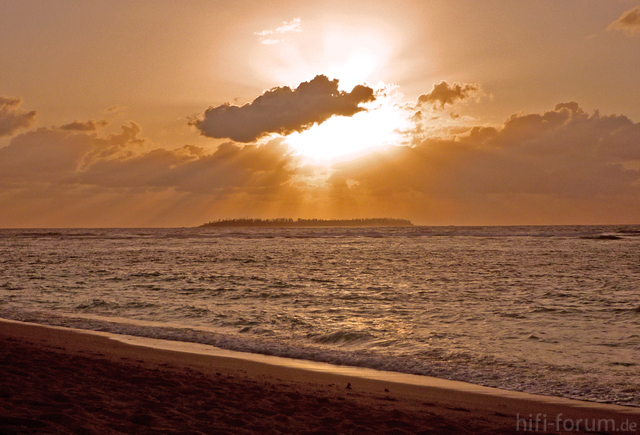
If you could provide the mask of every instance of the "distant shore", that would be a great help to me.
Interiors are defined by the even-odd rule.
[[[242,218],[244,219],[229,219],[212,221],[199,226],[201,228],[224,227],[382,227],[405,226],[413,226],[412,222],[405,219],[383,218],[347,219],[299,219],[295,220],[290,218],[262,219]]]

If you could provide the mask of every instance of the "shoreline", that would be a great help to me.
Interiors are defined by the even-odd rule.
[[[625,422],[640,424],[640,408],[628,407],[514,392],[441,379],[291,360],[286,365],[278,358],[237,352],[218,350],[209,346],[149,339],[19,322],[0,319],[0,340],[15,349],[12,359],[5,355],[3,368],[12,367],[19,373],[0,381],[0,432],[8,426],[15,432],[19,426],[45,424],[56,426],[46,430],[53,433],[65,433],[62,428],[76,425],[98,434],[103,424],[125,424],[133,434],[141,427],[167,428],[172,424],[164,414],[138,410],[136,414],[148,417],[119,416],[86,409],[84,398],[80,403],[68,390],[75,390],[69,372],[80,373],[101,367],[102,377],[87,373],[83,375],[88,385],[77,384],[77,388],[100,389],[93,402],[109,403],[118,390],[117,382],[110,373],[122,370],[133,374],[127,390],[140,390],[145,397],[164,395],[169,402],[192,400],[182,411],[201,410],[187,419],[196,427],[215,427],[228,433],[253,433],[266,430],[302,432],[320,427],[345,433],[384,433],[394,425],[411,434],[437,427],[436,433],[460,433],[460,422],[473,433],[510,433],[516,431],[518,421],[529,430],[538,427],[538,432],[558,432],[552,425],[560,418],[567,429],[579,420],[608,419],[619,425]],[[69,399],[65,402],[75,413],[56,412],[58,422],[36,417],[41,408],[25,398],[16,399],[29,391],[17,391],[16,385],[24,385],[35,376],[45,377],[36,382],[36,389],[54,391]],[[194,372],[199,384],[203,382],[222,390],[221,395],[238,397],[238,403],[222,403],[220,398],[208,402],[206,412],[196,405],[210,390],[202,390],[193,397],[180,389],[163,389],[161,381],[169,379],[187,389],[192,388]],[[41,367],[34,355],[49,354],[47,368]],[[241,405],[257,401],[265,404],[259,409],[243,409]],[[223,418],[230,413],[236,415],[238,426],[231,425]],[[261,392],[246,389],[247,385],[258,386]],[[82,366],[72,367],[79,358],[85,362]],[[113,383],[116,392],[102,387]],[[325,407],[328,419],[317,411]],[[413,378],[420,378],[421,384],[411,383]],[[66,387],[53,385],[66,380]],[[86,416],[80,423],[76,414]],[[50,399],[51,407],[59,403]],[[175,427],[186,427],[184,421]],[[362,420],[359,415],[370,415]]]

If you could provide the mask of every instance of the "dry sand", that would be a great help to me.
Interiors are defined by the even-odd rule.
[[[430,385],[413,385],[305,370],[234,358],[195,354],[136,346],[102,336],[71,330],[0,320],[0,434],[106,434],[115,433],[142,434],[233,434],[252,433],[333,434],[337,433],[388,434],[422,433],[427,434],[496,433],[522,433],[526,427],[526,433],[565,433],[563,428],[574,428],[566,433],[584,433],[575,429],[578,423],[582,429],[600,425],[598,433],[637,433],[640,420],[639,409],[504,392],[433,379]],[[559,413],[562,431],[555,427]],[[538,413],[541,417],[536,429],[535,417]],[[604,419],[608,419],[608,431],[604,426]],[[517,430],[517,415],[522,419]]]

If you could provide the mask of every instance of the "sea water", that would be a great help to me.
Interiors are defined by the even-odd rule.
[[[640,226],[440,227],[411,227],[383,228],[248,228],[0,230],[0,318],[206,344],[226,349],[431,376],[518,391],[640,407]]]

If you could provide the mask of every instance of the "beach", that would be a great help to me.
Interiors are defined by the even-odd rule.
[[[572,433],[591,432],[591,424],[601,425],[599,433],[631,433],[635,433],[640,419],[640,409],[550,398],[519,393],[500,394],[500,390],[466,391],[459,384],[449,389],[446,381],[434,382],[434,386],[405,384],[271,365],[243,359],[211,356],[131,345],[105,335],[17,322],[0,321],[0,345],[3,350],[0,360],[3,375],[0,381],[0,434],[43,433],[59,434],[148,433],[204,434],[213,433],[428,433],[447,434],[470,433],[563,432]]]

